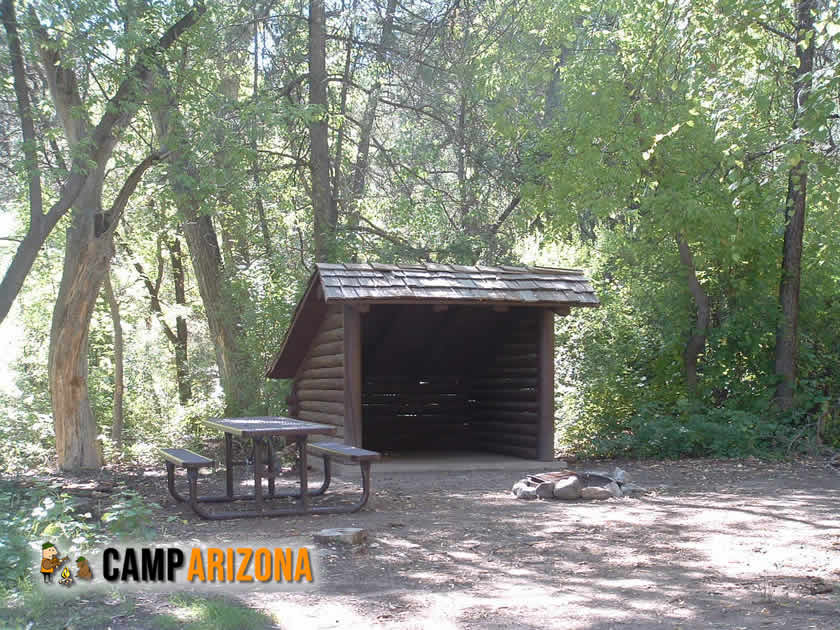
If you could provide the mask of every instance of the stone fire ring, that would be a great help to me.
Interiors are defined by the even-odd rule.
[[[630,482],[628,472],[616,467],[612,474],[600,472],[578,472],[566,469],[560,471],[530,475],[513,484],[512,493],[518,499],[526,500],[543,499],[553,499],[569,501],[584,500],[603,500],[645,494],[647,490]]]

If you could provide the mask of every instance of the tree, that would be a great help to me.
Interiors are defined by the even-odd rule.
[[[137,52],[137,61],[129,67],[114,93],[107,102],[99,122],[94,126],[88,113],[93,104],[83,100],[74,68],[59,40],[51,37],[32,11],[29,16],[41,66],[47,81],[53,106],[62,125],[66,142],[75,157],[60,199],[45,215],[42,210],[40,171],[35,157],[38,140],[35,136],[24,73],[25,66],[12,0],[3,0],[3,19],[9,43],[30,182],[30,223],[27,233],[3,281],[0,314],[5,315],[18,292],[39,248],[64,212],[72,208],[72,222],[67,234],[64,269],[53,314],[50,340],[49,375],[59,466],[63,469],[97,467],[103,460],[96,439],[97,432],[87,389],[87,349],[90,318],[113,251],[113,231],[144,172],[164,156],[153,152],[134,166],[107,211],[103,207],[102,197],[105,187],[106,167],[118,142],[118,137],[139,109],[141,98],[137,89],[149,71],[148,62],[171,46],[205,11],[200,3],[174,24],[154,43]]]
[[[787,196],[785,203],[785,226],[779,297],[781,316],[776,335],[775,367],[779,380],[776,390],[776,402],[781,409],[788,410],[793,407],[797,368],[802,254],[808,184],[808,162],[803,152],[800,156],[794,156],[788,178]],[[792,105],[792,136],[797,139],[803,113],[807,110],[809,93],[812,89],[816,35],[814,24],[817,7],[817,0],[798,0],[795,10],[796,34],[794,44],[798,64],[793,82]]]
[[[330,157],[328,139],[328,120],[329,104],[327,95],[326,48],[326,13],[324,0],[312,0],[309,4],[309,57],[309,103],[313,110],[310,114],[309,130],[310,142],[310,185],[314,226],[314,253],[316,261],[332,261],[336,253],[335,239],[338,220],[337,205],[331,193],[330,170]]]
[[[113,410],[112,416],[111,439],[118,450],[122,449],[123,441],[124,415],[123,401],[124,391],[124,341],[118,300],[113,288],[110,273],[106,273],[103,281],[105,296],[112,322],[113,328],[114,374]]]

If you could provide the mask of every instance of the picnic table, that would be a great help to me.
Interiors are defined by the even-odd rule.
[[[361,508],[367,501],[369,494],[370,462],[379,458],[379,453],[338,443],[307,444],[310,435],[332,435],[337,431],[334,426],[279,416],[236,418],[215,418],[203,420],[205,425],[225,432],[225,495],[199,495],[197,490],[198,468],[214,465],[214,461],[185,449],[161,449],[166,462],[169,492],[178,502],[186,502],[202,518],[216,520],[251,517],[352,512]],[[355,504],[311,506],[311,498],[325,493],[331,482],[330,456],[357,461],[362,465],[362,499]],[[295,442],[297,456],[298,488],[280,491],[274,486],[277,475],[272,441],[273,437],[282,437]],[[234,494],[233,459],[233,437],[249,439],[253,442],[253,461],[254,493]],[[310,489],[308,479],[308,450],[324,458],[324,479],[319,488]],[[202,504],[252,500],[254,504],[254,510],[222,511],[208,511]],[[189,484],[189,497],[182,496],[175,487],[174,469],[176,465],[186,467]],[[265,499],[294,498],[298,505],[282,507],[267,507]],[[268,480],[268,496],[263,493],[263,477]]]

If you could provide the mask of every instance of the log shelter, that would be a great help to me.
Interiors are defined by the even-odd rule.
[[[492,452],[547,461],[554,458],[554,315],[568,316],[572,308],[600,306],[590,281],[579,270],[538,267],[494,267],[435,264],[317,264],[313,273],[280,348],[265,376],[292,379],[288,410],[291,417],[337,426],[337,435],[347,444],[386,453],[451,450]]]

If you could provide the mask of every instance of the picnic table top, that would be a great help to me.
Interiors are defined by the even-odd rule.
[[[337,427],[329,425],[279,416],[266,416],[262,417],[222,418],[212,418],[203,420],[204,424],[239,437],[297,436],[315,434],[335,434]]]

